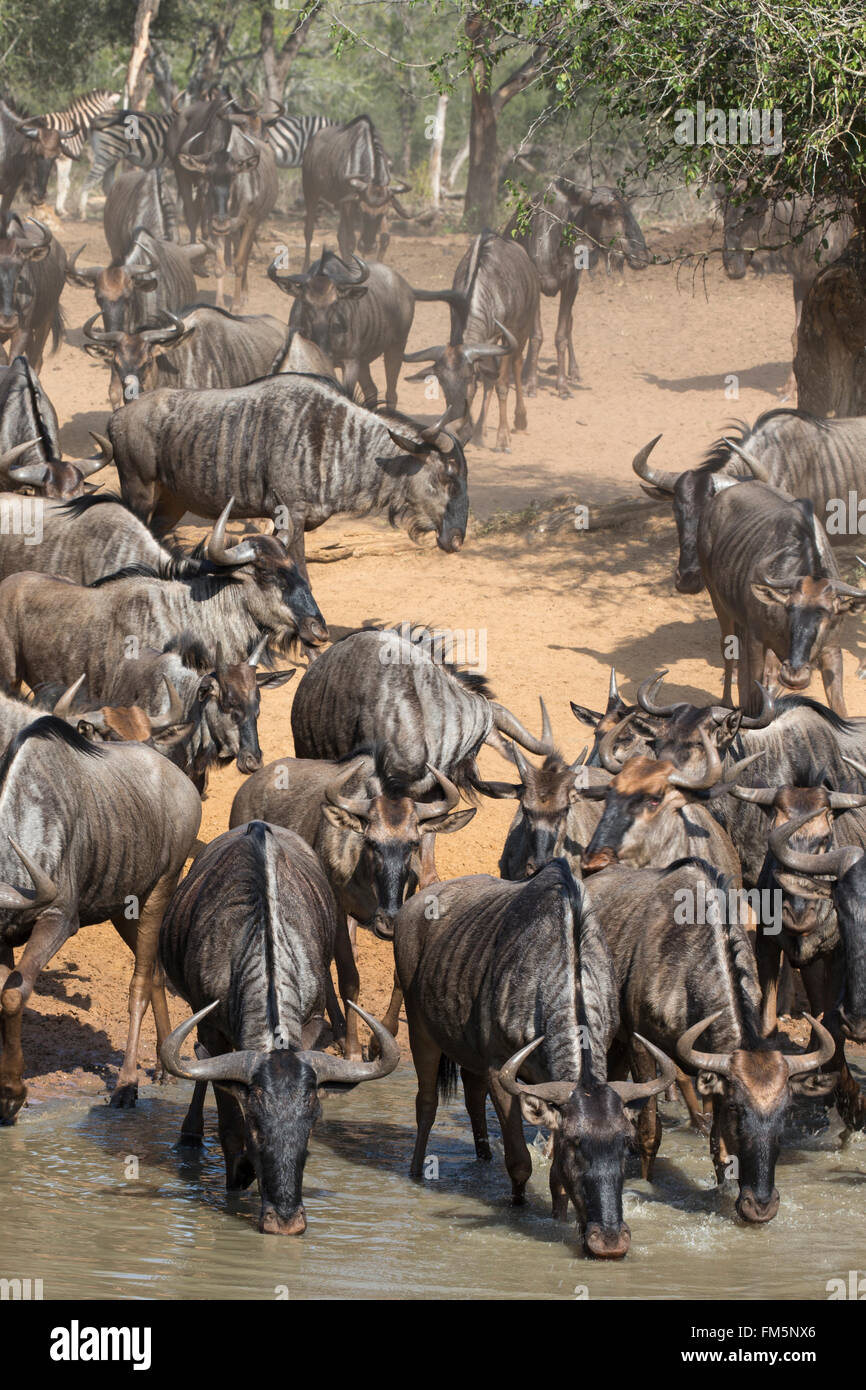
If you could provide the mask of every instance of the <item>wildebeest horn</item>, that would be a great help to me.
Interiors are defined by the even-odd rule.
[[[459,804],[460,795],[456,786],[442,773],[431,765],[427,764],[428,770],[434,774],[445,794],[444,799],[437,802],[415,802],[414,805],[417,819],[420,824],[432,818],[444,815],[452,811]]]
[[[774,787],[750,787],[742,786],[736,783],[727,785],[727,791],[739,800],[767,807],[771,807],[774,803],[778,788]]]
[[[479,357],[490,356],[502,356],[515,353],[518,346],[516,338],[499,320],[494,319],[495,324],[506,340],[506,344],[487,343],[467,345],[463,347],[463,354],[467,362],[473,364]]]
[[[115,345],[124,335],[119,331],[107,331],[93,327],[101,316],[101,310],[99,310],[86,321],[83,327],[84,336],[94,342]]]
[[[707,1016],[683,1032],[677,1042],[676,1051],[681,1061],[697,1070],[703,1070],[726,1076],[730,1075],[731,1053],[706,1053],[694,1051],[693,1045],[697,1038],[726,1011],[722,1008]]]
[[[52,713],[59,718],[65,718],[70,715],[75,698],[86,678],[86,673],[83,674],[61,695],[54,706]]]
[[[768,847],[775,858],[783,867],[803,875],[841,877],[864,855],[864,849],[858,846],[840,846],[826,853],[813,853],[792,849],[788,842],[797,831],[814,818],[814,812],[807,812],[775,828],[768,837]]]
[[[92,473],[99,471],[108,464],[113,462],[114,456],[113,446],[108,438],[93,431],[88,431],[100,450],[100,456],[85,460],[78,460],[76,464],[84,477],[88,476]]]
[[[172,98],[170,103],[172,111],[176,114],[180,114],[181,108],[179,104],[182,98],[185,94],[186,89],[182,89],[176,96]]]
[[[489,702],[494,715],[494,727],[501,733],[518,742],[531,753],[546,757],[554,751],[546,709],[541,700],[543,725],[541,741],[529,733],[512,712],[494,700]]]
[[[270,635],[266,633],[250,654],[246,664],[255,669],[261,660],[267,647]]]
[[[517,1074],[524,1061],[544,1040],[543,1034],[515,1053],[498,1071],[498,1079],[504,1090],[512,1095],[530,1094],[559,1105],[568,1101],[578,1081],[558,1081],[527,1085],[517,1080]]]
[[[37,437],[23,443],[17,444],[0,456],[0,469],[10,469],[15,463],[15,461],[34,446],[40,444],[40,439]]]
[[[206,558],[213,563],[222,566],[234,566],[244,564],[255,558],[256,552],[250,541],[242,541],[232,548],[227,548],[225,542],[225,534],[227,522],[236,498],[232,496],[217,520],[206,546]]]
[[[615,668],[612,664],[610,671],[609,687],[608,698],[609,702],[620,700]]]
[[[172,681],[163,673],[162,680],[169,697],[169,708],[166,714],[157,722],[151,719],[151,732],[156,733],[164,732],[171,727],[182,723],[185,718],[185,710],[178,692]]]
[[[706,759],[704,770],[697,777],[692,778],[682,771],[673,771],[668,776],[668,783],[675,787],[686,790],[710,789],[720,781],[722,774],[722,766],[717,747],[714,741],[710,740],[705,728],[702,724],[698,730],[705,751]]]
[[[446,350],[446,345],[441,344],[422,350],[403,354],[403,363],[409,363],[428,361],[435,362],[439,360]]]
[[[314,1068],[319,1086],[330,1084],[353,1084],[379,1078],[389,1074],[397,1067],[400,1059],[399,1044],[382,1022],[348,999],[347,1006],[353,1009],[368,1026],[379,1044],[379,1054],[374,1060],[366,1062],[354,1061],[319,1051],[298,1051],[297,1057]]]
[[[26,220],[33,223],[39,230],[41,234],[41,240],[35,243],[25,236],[24,240],[27,247],[33,250],[42,249],[50,243],[52,236],[51,230],[35,217],[30,217]],[[22,240],[17,237],[16,240]]]
[[[137,336],[146,342],[162,344],[167,344],[184,334],[186,330],[186,326],[183,320],[169,310],[164,309],[160,312],[169,321],[164,327],[140,330]]]
[[[9,836],[9,843],[31,877],[34,887],[33,897],[26,896],[8,884],[0,884],[0,910],[12,911],[30,909],[43,909],[56,899],[58,889],[54,882],[23,850],[13,838]]]
[[[810,1024],[819,1041],[819,1048],[809,1053],[801,1054],[785,1054],[784,1059],[791,1077],[817,1070],[824,1065],[835,1055],[836,1047],[834,1039],[827,1029],[805,1010],[803,1016]]]
[[[127,267],[128,273],[134,278],[141,278],[147,276],[152,276],[157,272],[158,266],[148,249],[139,242],[135,242],[135,247],[145,256],[146,260],[144,264]]]
[[[741,719],[741,727],[748,729],[756,729],[769,726],[775,718],[777,713],[775,703],[770,693],[757,679],[755,682],[761,694],[762,702],[761,712],[756,716],[748,716],[744,714]]]
[[[324,795],[328,802],[352,815],[364,820],[369,816],[372,798],[343,798],[341,794],[341,788],[354,777],[364,762],[364,757],[354,760],[337,779],[326,787]]]
[[[861,777],[866,777],[866,765],[861,762],[846,755],[842,755],[842,760],[849,764]]]
[[[42,486],[48,481],[52,474],[52,466],[47,462],[24,465],[19,465],[9,468],[8,473],[10,480],[17,485],[22,484],[29,484],[35,486]]]
[[[511,753],[520,776],[523,786],[528,786],[531,780],[533,770],[532,766],[525,757],[517,744],[510,744]]]
[[[189,1062],[181,1062],[180,1049],[187,1036],[221,1001],[216,1000],[174,1028],[160,1047],[160,1059],[166,1071],[182,1079],[210,1082],[233,1081],[248,1086],[262,1058],[262,1054],[254,1050],[236,1051]]]
[[[659,717],[669,717],[673,715],[677,705],[669,705],[663,706],[655,704],[654,697],[669,670],[665,669],[643,681],[639,687],[637,694],[637,703],[646,713]]]
[[[667,493],[672,493],[679,478],[680,474],[675,472],[656,469],[650,466],[648,462],[649,455],[663,435],[659,434],[639,451],[634,457],[632,465],[634,471],[644,481]]]
[[[620,1098],[624,1107],[648,1099],[664,1090],[676,1080],[676,1067],[673,1061],[661,1050],[641,1035],[635,1032],[633,1036],[651,1055],[659,1065],[659,1076],[645,1082],[623,1081],[611,1081],[607,1084]]]
[[[724,436],[722,442],[742,459],[747,465],[756,479],[765,484],[769,484],[770,476],[767,468],[744,449],[741,445]]]
[[[92,267],[86,270],[79,269],[76,264],[78,257],[85,248],[87,243],[83,243],[68,260],[66,270],[67,276],[71,273],[82,277],[93,283],[100,271],[100,267]]]
[[[625,760],[619,757],[615,751],[615,745],[624,730],[636,716],[637,711],[630,711],[624,718],[616,723],[603,737],[598,747],[598,755],[604,769],[614,775],[618,774],[622,769]]]

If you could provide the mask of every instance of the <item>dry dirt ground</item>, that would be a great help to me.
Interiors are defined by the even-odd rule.
[[[663,430],[657,461],[668,469],[692,466],[733,417],[750,421],[776,405],[789,368],[793,305],[790,281],[776,275],[728,282],[716,255],[701,276],[664,264],[619,278],[585,275],[576,306],[576,349],[583,380],[566,401],[553,391],[555,302],[544,299],[540,394],[527,402],[528,430],[513,436],[509,455],[471,446],[467,452],[472,520],[464,550],[453,556],[413,544],[379,520],[335,519],[307,539],[310,553],[341,542],[358,552],[340,562],[311,564],[312,588],[334,634],[369,621],[422,620],[484,636],[487,673],[495,692],[530,728],[539,728],[538,693],[545,695],[560,746],[573,759],[587,737],[570,712],[569,699],[603,708],[611,662],[627,695],[652,670],[669,667],[668,683],[685,697],[718,698],[722,687],[716,623],[707,596],[679,597],[671,584],[677,541],[672,519],[663,509],[617,530],[578,532],[569,521],[551,534],[526,519],[514,528],[483,528],[486,521],[567,495],[587,505],[640,496],[630,463],[639,446]],[[122,1057],[131,956],[109,925],[80,931],[44,972],[24,1027],[31,1101],[61,1093],[104,1092]],[[92,452],[87,429],[103,430],[108,412],[106,367],[83,354],[81,325],[95,308],[89,292],[69,286],[62,297],[68,328],[65,344],[43,365],[42,380],[59,413],[66,456]],[[437,855],[441,877],[484,871],[494,873],[514,804],[486,802],[466,830],[443,838]],[[466,246],[465,236],[393,236],[387,259],[416,286],[445,287]],[[288,317],[289,302],[263,274],[276,246],[289,244],[292,269],[301,266],[300,225],[296,219],[274,218],[253,257],[249,311]],[[361,1003],[379,1014],[391,989],[392,947],[360,932]],[[290,712],[294,683],[264,696],[259,737],[267,760],[292,752]],[[203,809],[202,843],[224,831],[241,776],[232,768],[214,775]],[[99,221],[60,223],[58,234],[69,253],[86,241],[83,265],[108,259]],[[653,251],[673,251],[686,240],[698,250],[720,240],[708,223],[685,234],[647,223],[644,232]],[[853,678],[862,641],[854,623],[843,635],[849,712],[866,715],[866,688]],[[447,340],[447,308],[421,303],[408,348]],[[431,420],[443,408],[425,397],[424,383],[401,385],[400,407]],[[140,1061],[146,1074],[155,1062],[155,1033],[147,1017]],[[491,776],[509,775],[500,757],[485,749],[481,768]],[[201,280],[202,299],[212,302],[213,282]],[[202,536],[202,528],[184,527],[184,542]],[[179,1021],[186,1006],[172,999],[172,1019]],[[116,485],[108,469],[96,481]]]

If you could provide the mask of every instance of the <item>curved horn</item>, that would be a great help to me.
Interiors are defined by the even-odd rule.
[[[866,764],[863,763],[846,755],[842,755],[842,760],[850,766],[862,777],[866,778]]]
[[[637,703],[646,713],[659,717],[669,717],[673,715],[677,705],[660,706],[655,703],[654,698],[658,688],[668,673],[667,668],[643,681],[639,687],[637,694]]]
[[[724,436],[722,442],[743,460],[747,465],[755,478],[765,484],[770,484],[769,472],[766,467],[745,450],[741,445]]]
[[[319,1087],[329,1083],[342,1084],[354,1084],[382,1077],[392,1072],[398,1065],[400,1058],[399,1044],[382,1022],[348,999],[347,1006],[353,1009],[368,1026],[379,1044],[379,1056],[373,1060],[366,1062],[350,1060],[319,1051],[298,1051],[297,1057],[314,1068]]]
[[[598,746],[598,755],[604,769],[614,775],[618,774],[622,769],[625,759],[619,758],[615,751],[615,745],[624,730],[636,716],[637,711],[632,710],[624,718],[616,723],[604,736]]]
[[[186,330],[186,326],[183,320],[169,310],[162,310],[163,317],[169,321],[163,328],[144,329],[139,331],[138,335],[143,341],[166,344],[183,335]]]
[[[761,712],[756,716],[749,716],[743,715],[741,719],[741,728],[756,729],[769,726],[775,718],[777,713],[775,703],[770,693],[757,679],[755,682],[761,694],[762,704]]]
[[[16,460],[28,451],[35,445],[39,445],[41,441],[38,437],[14,446],[9,450],[0,456],[0,469],[9,469],[15,464]]]
[[[499,732],[507,736],[535,755],[546,757],[554,751],[552,743],[544,741],[544,735],[549,732],[549,724],[545,724],[546,712],[542,700],[543,723],[542,740],[536,739],[507,708],[492,699],[489,703],[493,712],[494,726]]]
[[[373,798],[343,798],[341,794],[341,788],[356,775],[365,762],[365,757],[359,757],[353,761],[337,779],[326,787],[324,795],[326,800],[333,805],[360,819],[368,819]]]
[[[176,96],[172,98],[170,103],[172,111],[176,114],[180,114],[181,110],[180,103],[181,99],[185,94],[186,89],[182,89]]]
[[[531,1094],[558,1105],[566,1103],[578,1082],[558,1081],[528,1085],[517,1080],[517,1074],[524,1061],[544,1040],[543,1034],[515,1053],[498,1071],[498,1076],[501,1086],[511,1095]]]
[[[243,541],[231,548],[227,548],[225,542],[225,534],[227,522],[236,498],[232,496],[217,520],[206,546],[206,558],[212,563],[222,566],[232,566],[244,564],[255,558],[256,552],[250,541]]]
[[[420,824],[435,817],[444,815],[452,811],[459,803],[460,795],[456,786],[441,772],[428,763],[428,770],[434,774],[445,794],[444,799],[437,802],[415,802],[414,805],[417,819]]]
[[[675,770],[668,775],[668,784],[686,790],[709,789],[718,783],[722,775],[722,766],[716,742],[710,740],[705,728],[702,724],[699,731],[706,757],[705,768],[699,776],[693,779],[683,772]]]
[[[58,699],[52,711],[53,715],[59,718],[67,718],[71,714],[74,701],[86,678],[86,673],[83,673]]]
[[[642,1100],[648,1099],[664,1090],[676,1081],[676,1066],[668,1056],[643,1036],[635,1032],[633,1036],[652,1055],[659,1067],[659,1076],[645,1082],[623,1081],[608,1082],[609,1088],[619,1096],[624,1107]]]
[[[58,890],[53,880],[23,850],[13,838],[9,836],[9,843],[29,874],[34,886],[34,892],[32,898],[22,894],[10,885],[0,883],[0,910],[42,910],[55,900]]]
[[[695,1051],[693,1045],[697,1038],[716,1020],[726,1011],[722,1008],[707,1016],[683,1032],[676,1044],[676,1051],[681,1061],[697,1070],[703,1070],[726,1076],[730,1075],[731,1053],[705,1053]]]
[[[248,657],[246,664],[255,669],[262,659],[267,648],[269,640],[269,634],[266,633],[260,640]]]
[[[160,1049],[160,1059],[166,1071],[182,1079],[209,1082],[232,1081],[248,1086],[263,1056],[257,1051],[234,1051],[189,1062],[181,1062],[180,1049],[187,1036],[221,1001],[215,1000],[176,1027],[164,1041]]]
[[[465,345],[463,349],[465,360],[471,364],[478,358],[484,356],[502,356],[515,353],[518,348],[517,340],[507,327],[494,317],[494,323],[506,340],[504,345],[492,343]]]
[[[681,474],[675,472],[655,469],[649,465],[648,460],[650,453],[662,437],[661,433],[639,451],[633,458],[632,467],[635,473],[644,481],[667,493],[672,493]]]
[[[768,847],[775,858],[783,867],[800,874],[828,876],[840,878],[863,857],[864,849],[857,846],[840,846],[826,853],[812,853],[792,849],[788,842],[797,831],[814,818],[814,813],[806,813],[775,828],[768,837]]]
[[[608,702],[621,701],[618,689],[615,667],[612,665],[610,671]]]
[[[804,1011],[804,1018],[807,1019],[819,1041],[819,1046],[817,1050],[804,1054],[784,1054],[790,1077],[817,1070],[827,1063],[835,1054],[836,1046],[832,1036],[823,1024],[819,1022],[810,1014]]]
[[[101,316],[101,310],[99,310],[86,321],[83,327],[83,334],[93,342],[114,345],[122,338],[123,334],[118,331],[107,331],[93,327]]]
[[[774,787],[763,788],[742,786],[736,783],[727,785],[727,791],[736,798],[742,801],[766,807],[773,806],[778,789]]]
[[[828,795],[831,809],[835,811],[842,810],[855,809],[866,805],[866,794],[846,793],[835,791],[829,791]]]
[[[34,217],[30,217],[26,220],[33,223],[39,230],[41,234],[41,240],[34,243],[29,238],[25,238],[28,245],[34,249],[41,249],[48,245],[52,238],[52,234],[49,228],[40,221]]]
[[[158,723],[151,718],[151,727],[152,733],[163,732],[171,727],[182,723],[186,716],[185,710],[179,694],[174,684],[164,673],[161,678],[169,696],[169,708],[166,714],[160,718]]]
[[[402,359],[404,363],[413,363],[426,361],[437,362],[446,351],[446,345],[440,344],[433,347],[410,353],[404,353]]]

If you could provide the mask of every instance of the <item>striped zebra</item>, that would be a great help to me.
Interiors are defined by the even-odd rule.
[[[104,89],[95,89],[77,96],[62,110],[45,113],[34,119],[34,125],[58,131],[74,131],[63,140],[70,157],[60,155],[56,161],[57,183],[55,210],[61,217],[65,212],[71,174],[72,159],[80,157],[93,122],[98,117],[108,112],[120,102],[122,94]]]
[[[273,120],[268,120],[265,127],[265,137],[274,150],[277,167],[285,169],[301,166],[309,141],[323,128],[332,126],[339,123],[322,116],[280,116]]]
[[[94,160],[82,187],[79,212],[81,220],[86,220],[87,202],[91,193],[100,183],[107,194],[116,175],[118,165],[127,160],[137,168],[147,170],[160,166],[166,160],[166,136],[175,118],[173,114],[160,114],[122,109],[104,117],[95,123],[89,134]]]

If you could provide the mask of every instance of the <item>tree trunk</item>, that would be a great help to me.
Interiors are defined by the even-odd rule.
[[[820,272],[803,301],[794,367],[798,390],[798,408],[819,416],[866,416],[866,233],[854,237],[840,257]]]
[[[289,35],[278,53],[275,45],[273,12],[267,9],[262,12],[260,31],[261,46],[266,95],[275,103],[281,103],[289,71],[294,60],[306,40],[313,21],[321,6],[321,0],[315,0],[311,7],[297,19]]]
[[[447,177],[447,182],[449,190],[453,191],[454,185],[462,168],[469,156],[469,141],[468,138],[453,159],[449,167]]]
[[[429,172],[432,204],[435,209],[439,210],[441,199],[442,152],[444,141],[447,108],[449,99],[447,94],[443,94],[438,97],[434,130],[429,163]]]
[[[135,110],[144,110],[153,79],[146,66],[146,61],[150,48],[150,27],[159,10],[160,0],[138,0],[133,35],[133,45],[127,72],[125,86],[128,108]]]

